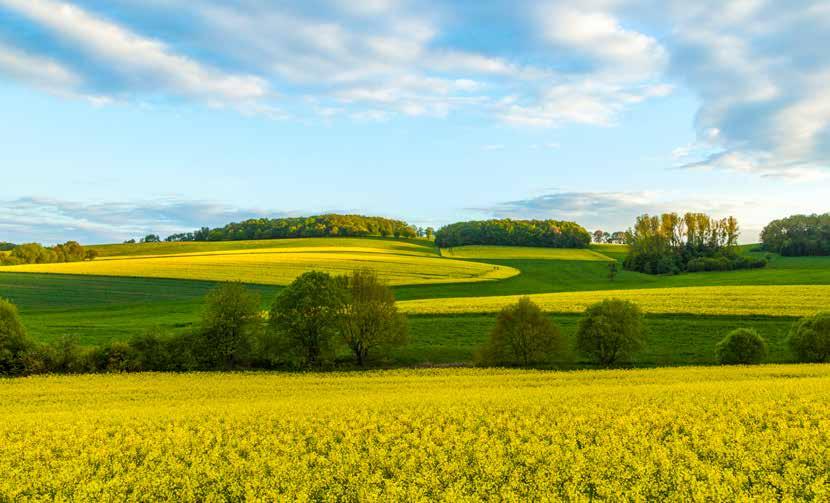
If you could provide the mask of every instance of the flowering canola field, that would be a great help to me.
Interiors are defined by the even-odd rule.
[[[528,295],[531,299],[543,309],[550,312],[583,312],[587,306],[607,298],[618,298],[636,302],[646,313],[677,313],[701,315],[744,315],[799,316],[812,315],[819,311],[830,310],[830,285],[791,285],[731,286],[658,288],[553,293]],[[517,302],[520,296],[501,296],[411,300],[398,303],[402,311],[412,314],[495,313],[505,306]]]
[[[0,272],[18,272],[206,280],[217,281],[235,281],[272,285],[285,285],[304,272],[311,270],[325,271],[334,274],[346,274],[357,268],[368,267],[376,270],[381,278],[393,285],[412,284],[471,282],[503,279],[517,275],[519,271],[511,267],[443,258],[415,249],[398,249],[363,247],[300,247],[293,248],[251,249],[156,255],[104,257],[88,262],[19,265],[0,268]]]
[[[40,500],[139,501],[170,499],[181,501],[273,500],[322,501],[409,501],[502,499],[512,501],[570,499],[701,501],[830,499],[830,366],[781,366],[562,372],[454,369],[332,374],[152,374],[39,377],[0,381],[0,501]]]

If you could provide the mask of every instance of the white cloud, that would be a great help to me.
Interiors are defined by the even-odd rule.
[[[261,98],[269,92],[266,81],[256,76],[229,74],[206,66],[190,58],[177,54],[162,42],[141,36],[119,25],[92,14],[69,3],[50,0],[0,0],[0,5],[13,10],[47,27],[89,53],[94,57],[105,59],[111,64],[114,71],[133,81],[134,85],[151,85],[156,92],[160,86],[175,94],[230,100],[248,100]]]
[[[49,90],[56,90],[63,91],[76,88],[82,81],[81,77],[58,62],[51,59],[34,55],[0,44],[0,72]]]
[[[669,15],[674,28],[668,40],[672,58],[670,74],[691,89],[702,102],[696,120],[699,144],[703,147],[699,160],[685,163],[688,167],[732,170],[791,180],[817,180],[830,170],[830,92],[826,84],[830,74],[830,59],[822,48],[830,44],[830,11],[821,7],[823,2],[810,0],[795,4],[747,0],[739,2],[671,2],[664,9],[657,3],[656,8]]]
[[[605,126],[613,125],[618,114],[628,106],[641,102],[651,97],[666,95],[670,88],[663,85],[627,86],[588,78],[553,85],[544,90],[539,98],[527,104],[512,102],[499,107],[501,118],[508,123],[527,126],[537,126],[548,127],[561,125],[565,123],[575,123]]]
[[[202,226],[214,227],[248,218],[268,216],[284,216],[288,213],[249,208],[238,208],[214,202],[171,198],[149,201],[82,203],[51,198],[26,197],[10,201],[0,201],[0,240],[19,242],[33,241],[51,244],[72,239],[88,243],[115,242],[130,238],[136,238],[151,233],[157,233],[165,236],[173,233],[193,230]]]
[[[544,38],[553,44],[578,53],[587,58],[598,67],[596,71],[612,73],[615,79],[624,79],[640,80],[651,77],[661,72],[667,61],[667,52],[654,38],[630,29],[623,28],[618,20],[610,12],[586,8],[584,4],[578,7],[573,4],[549,3],[540,5],[537,12],[542,28]]]

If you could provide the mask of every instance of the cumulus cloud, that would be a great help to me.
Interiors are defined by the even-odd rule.
[[[0,241],[23,242],[32,241],[52,244],[72,239],[87,243],[119,242],[125,239],[141,237],[150,233],[159,234],[163,237],[172,233],[190,231],[203,226],[215,227],[248,218],[268,216],[275,217],[284,216],[289,213],[249,208],[240,208],[209,201],[198,201],[174,198],[151,201],[84,203],[48,198],[27,197],[0,203]]]
[[[608,74],[615,80],[632,79],[636,81],[655,76],[661,72],[668,59],[667,51],[652,37],[634,30],[624,28],[618,19],[609,12],[593,8],[588,4],[584,3],[577,6],[572,3],[557,3],[540,4],[537,11],[543,37],[554,45],[586,58],[588,64],[597,72]]]
[[[235,75],[211,68],[193,59],[176,53],[162,42],[139,35],[123,27],[69,3],[51,0],[0,0],[0,5],[43,26],[84,51],[91,57],[106,61],[113,73],[121,75],[128,87],[146,87],[145,91],[156,92],[163,90],[176,94],[213,99],[238,101],[261,98],[268,93],[268,86],[264,79],[251,75]],[[58,71],[53,67],[51,73]]]
[[[830,167],[830,77],[830,11],[825,0],[791,2],[699,0],[605,0],[520,2],[484,7],[475,3],[401,0],[279,2],[202,0],[115,0],[105,3],[88,0],[0,0],[0,11],[12,14],[0,29],[0,74],[55,92],[89,97],[96,105],[133,97],[136,101],[177,96],[271,117],[320,116],[319,110],[339,110],[337,114],[322,114],[322,119],[410,116],[442,117],[466,112],[515,125],[549,128],[572,124],[613,126],[624,111],[683,87],[701,103],[695,116],[677,118],[694,123],[699,141],[678,164],[690,168],[738,170],[766,177],[814,180]],[[481,12],[495,12],[505,29],[476,42],[466,35],[481,30]],[[304,109],[308,95],[316,101]]]
[[[726,3],[710,1],[690,3],[668,2],[667,15],[671,17],[675,29],[667,40],[671,54],[670,75],[696,93],[702,102],[695,121],[699,142],[716,151],[684,165],[690,168],[705,167],[749,172],[768,177],[812,180],[830,168],[830,92],[826,83],[830,75],[830,59],[822,48],[830,44],[830,13],[825,2],[807,0],[796,5],[776,2],[747,1]]]

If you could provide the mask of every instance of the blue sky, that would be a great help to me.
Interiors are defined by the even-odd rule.
[[[88,242],[116,241],[153,232],[163,234],[255,216],[303,215],[331,211],[385,215],[432,227],[462,219],[499,217],[571,219],[592,229],[622,230],[640,213],[688,210],[738,216],[748,242],[768,220],[796,213],[829,211],[830,165],[830,2],[630,0],[449,2],[392,0],[318,0],[304,2],[191,0],[0,0],[0,161],[4,174],[0,190],[0,240],[54,242],[72,238]]]

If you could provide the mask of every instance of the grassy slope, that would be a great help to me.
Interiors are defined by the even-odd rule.
[[[786,345],[787,335],[795,320],[790,318],[716,316],[646,315],[645,320],[645,329],[648,341],[645,349],[634,357],[631,363],[638,366],[659,366],[693,364],[716,364],[714,347],[728,332],[737,328],[754,328],[767,340],[769,352],[768,362],[792,362],[792,357]],[[410,344],[393,352],[395,362],[409,365],[426,363],[443,364],[471,361],[477,348],[485,342],[488,334],[495,324],[495,317],[487,315],[419,316],[410,316]],[[568,341],[569,354],[558,366],[567,368],[573,366],[584,366],[585,362],[576,355],[574,338],[580,316],[575,314],[552,314],[550,319],[558,325]]]
[[[242,249],[231,249],[229,243],[156,243],[136,245],[117,245],[105,250],[109,254],[95,261],[52,264],[33,264],[1,268],[0,273],[23,272],[65,274],[222,281],[236,280],[254,284],[286,285],[304,271],[319,270],[341,275],[359,267],[369,267],[376,270],[383,279],[391,284],[409,284],[484,281],[507,278],[519,273],[513,268],[479,262],[446,259],[437,256],[431,244],[423,241],[412,241],[341,238],[324,239],[302,239],[241,242]],[[265,243],[278,243],[277,247],[263,248]],[[140,255],[122,255],[133,252]],[[219,250],[212,245],[221,245]]]
[[[714,286],[769,285],[830,285],[830,257],[784,257],[772,255],[768,266],[763,269],[685,274],[673,276],[656,276],[620,270],[613,282],[609,280],[607,262],[599,261],[571,260],[483,259],[488,263],[519,269],[523,274],[498,282],[474,285],[456,284],[435,286],[429,285],[416,285],[397,288],[396,293],[400,300],[460,297],[474,297],[584,291],[630,289]],[[622,261],[625,247],[618,245],[593,245],[591,249]],[[761,256],[765,254],[750,253]]]
[[[150,279],[116,278],[0,273],[0,296],[9,297],[20,305],[27,327],[39,340],[51,340],[63,334],[79,334],[85,343],[97,343],[131,336],[157,324],[170,331],[184,331],[198,319],[203,295],[213,286],[212,282]],[[408,299],[508,295],[516,294],[719,284],[830,284],[830,258],[774,258],[767,270],[693,274],[670,277],[656,277],[623,271],[611,283],[607,278],[607,266],[605,261],[572,260],[516,259],[509,255],[504,259],[481,259],[485,261],[520,268],[524,273],[508,280],[467,285],[459,284],[395,287],[396,295],[403,300]],[[652,336],[648,351],[637,359],[640,364],[664,364],[713,361],[712,346],[730,329],[739,326],[753,326],[770,340],[772,361],[788,361],[783,342],[792,318],[750,318],[653,315],[646,318]],[[475,348],[485,338],[493,323],[492,315],[422,315],[411,317],[411,344],[394,355],[399,363],[450,363],[469,360]],[[182,248],[163,245],[111,245],[110,253],[136,253],[136,247],[145,247],[147,254],[182,252]],[[423,249],[425,253],[436,253],[432,245],[421,242],[376,240],[376,246],[402,247],[401,251]],[[205,248],[186,250],[204,252],[228,250],[233,242],[187,244]],[[618,259],[624,256],[624,246],[592,246],[593,250]],[[553,315],[567,334],[574,330],[576,317],[571,315]],[[264,306],[270,302],[280,287],[256,287],[262,292]],[[332,240],[304,240],[305,245],[328,246]],[[350,246],[365,246],[366,239],[355,239]],[[287,240],[266,242],[269,246],[289,244]],[[239,242],[244,246],[254,247],[254,243]]]
[[[500,246],[463,246],[441,250],[441,255],[445,257],[467,259],[535,259],[569,261],[608,261],[610,257],[589,249],[568,249]]]
[[[92,245],[88,247],[99,252],[101,257],[121,257],[125,256],[215,252],[234,250],[251,250],[273,248],[316,247],[328,247],[336,245],[342,247],[370,247],[394,251],[415,251],[432,255],[440,255],[437,249],[431,241],[419,240],[365,237],[366,238],[309,238],[238,241],[149,243]]]

